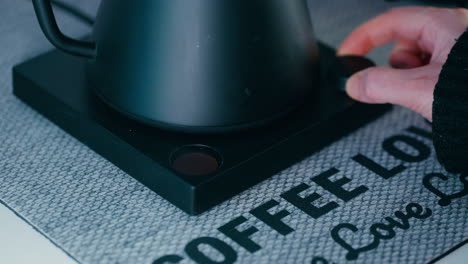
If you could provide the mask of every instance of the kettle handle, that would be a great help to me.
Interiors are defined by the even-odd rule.
[[[87,58],[96,58],[96,43],[77,40],[66,36],[61,32],[58,26],[55,18],[50,0],[32,0],[33,4],[38,21],[43,32],[49,41],[56,47],[61,50],[70,54]]]

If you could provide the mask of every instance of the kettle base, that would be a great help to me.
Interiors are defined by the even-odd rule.
[[[367,123],[375,119],[390,109],[389,105],[364,105],[351,100],[339,89],[325,72],[329,71],[335,57],[333,49],[320,45],[321,67],[323,71],[319,97],[311,98],[301,107],[280,120],[260,128],[236,133],[207,135],[185,134],[161,130],[130,119],[110,108],[95,96],[86,82],[84,60],[70,56],[58,51],[50,52],[16,66],[13,71],[14,94],[37,111],[152,190],[190,215],[196,215],[201,213],[298,162]]]
[[[239,132],[241,131],[255,129],[266,125],[281,119],[288,115],[290,113],[294,111],[299,106],[295,106],[279,113],[273,116],[263,119],[251,122],[244,123],[236,125],[224,126],[189,126],[177,125],[169,123],[152,120],[144,117],[132,114],[120,109],[114,105],[102,95],[95,89],[93,90],[97,97],[99,98],[113,109],[127,117],[136,121],[161,129],[166,130],[170,132],[174,132],[192,134],[210,134],[233,133]]]

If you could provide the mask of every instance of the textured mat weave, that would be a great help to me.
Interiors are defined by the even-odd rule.
[[[235,260],[239,263],[425,263],[468,238],[468,206],[466,178],[446,173],[436,161],[431,141],[426,137],[430,127],[421,117],[407,110],[397,108],[380,119],[268,180],[197,217],[189,217],[140,184],[12,96],[11,69],[13,65],[42,52],[50,47],[40,32],[28,1],[4,0],[0,3],[0,46],[2,50],[0,57],[0,199],[76,259],[84,263],[150,263],[166,255],[179,255],[168,258],[173,260],[184,259],[179,263],[192,263],[194,259],[202,263],[221,263]],[[335,46],[357,24],[391,6],[383,1],[311,1],[311,8],[318,36]],[[302,210],[283,197],[284,192],[303,189],[296,201],[315,192],[322,197],[310,203],[316,207],[328,206],[333,208],[319,217],[311,206],[304,202]],[[249,212],[266,203],[271,206],[270,215],[286,209],[289,214],[271,227]],[[237,221],[242,224],[235,228],[241,232],[245,230],[256,231],[246,240],[236,242],[225,234],[232,235],[235,231],[222,233],[218,228]],[[83,34],[88,28],[65,16],[59,16],[61,27],[71,35]],[[351,193],[341,190],[338,183],[327,184],[314,177],[334,168],[337,173],[328,179],[333,182],[346,177],[351,181],[342,187]],[[80,1],[79,5],[88,10],[95,10],[98,1]],[[384,52],[374,53],[374,59],[383,63]],[[444,195],[457,194],[452,197],[439,202]],[[358,250],[366,245],[368,250]],[[385,170],[395,168],[393,173]]]

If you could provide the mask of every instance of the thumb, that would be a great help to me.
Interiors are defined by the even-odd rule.
[[[385,67],[373,67],[357,73],[348,80],[346,90],[350,97],[360,102],[379,104],[387,103],[396,104],[409,108],[421,114],[427,119],[432,120],[432,112],[433,92],[439,76],[442,66],[433,64],[422,67],[402,70]]]

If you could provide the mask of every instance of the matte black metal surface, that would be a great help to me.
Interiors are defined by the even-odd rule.
[[[257,129],[236,133],[212,135],[196,135],[166,132],[129,119],[113,110],[100,101],[86,84],[84,60],[54,51],[14,67],[14,94],[104,157],[181,209],[190,214],[196,215],[222,202],[301,160],[364,124],[376,118],[390,108],[385,105],[364,105],[353,102],[337,87],[330,85],[334,82],[322,77],[319,97],[307,98],[307,103],[297,111],[270,125]],[[195,156],[204,158],[208,162],[206,167],[195,167],[196,175],[183,174],[174,169],[174,154],[185,146],[203,146],[200,153]],[[321,57],[323,73],[329,72],[329,68],[334,58],[334,51],[321,45]],[[203,175],[198,172],[209,171],[217,164],[219,168],[214,173]],[[211,149],[220,155],[215,160],[205,157],[212,155]],[[182,169],[186,169],[186,160],[182,160]]]
[[[126,1],[102,0],[90,42],[77,41],[64,36],[56,25],[49,0],[33,0],[41,27],[48,38],[55,46],[71,54],[91,58],[87,65],[89,81],[94,84],[95,92],[111,107],[129,117],[157,127],[185,132],[214,133],[237,130],[263,125],[281,117],[295,109],[302,103],[306,95],[310,96],[318,92],[318,58],[317,45],[306,0],[285,1],[279,0],[220,1],[216,0],[178,0],[162,1],[146,0]]]

